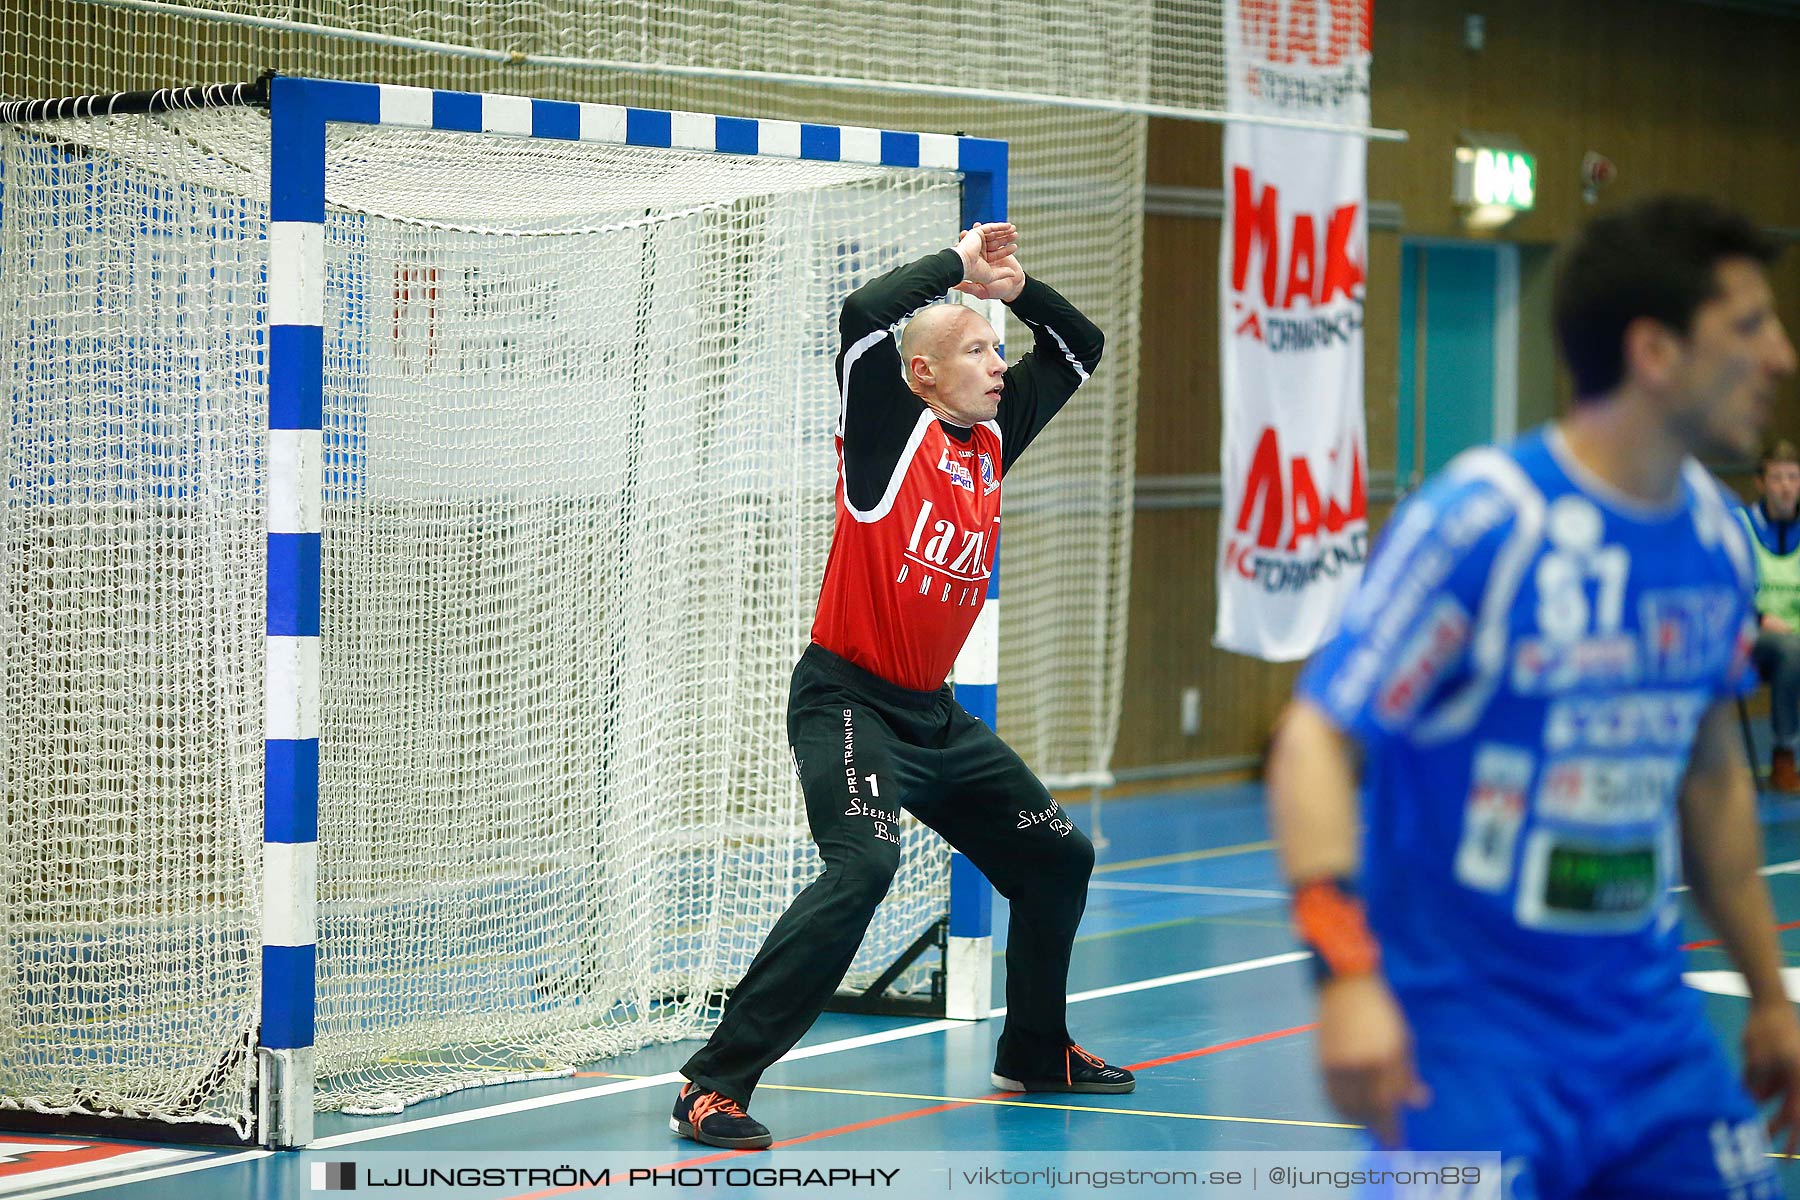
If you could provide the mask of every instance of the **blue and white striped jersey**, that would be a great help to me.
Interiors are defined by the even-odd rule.
[[[1612,1055],[1643,1039],[1649,1021],[1690,1029],[1699,1006],[1681,985],[1677,906],[1668,891],[1680,876],[1677,795],[1699,722],[1709,707],[1747,682],[1753,568],[1745,536],[1720,485],[1695,461],[1685,464],[1679,499],[1655,508],[1623,496],[1579,466],[1554,429],[1462,455],[1396,513],[1334,635],[1305,668],[1297,693],[1322,709],[1364,749],[1365,896],[1388,976],[1421,1038],[1499,1038],[1496,1052]]]

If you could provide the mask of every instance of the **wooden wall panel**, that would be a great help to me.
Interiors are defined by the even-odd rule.
[[[1507,0],[1481,5],[1488,37],[1483,52],[1466,51],[1461,42],[1465,6],[1430,0],[1383,0],[1376,7],[1373,113],[1377,125],[1407,129],[1406,144],[1374,143],[1370,155],[1371,196],[1402,204],[1409,233],[1462,236],[1450,195],[1451,154],[1462,130],[1512,134],[1537,156],[1540,177],[1537,209],[1506,228],[1504,238],[1548,242],[1562,238],[1592,211],[1582,198],[1580,162],[1591,149],[1612,158],[1620,171],[1601,204],[1661,190],[1684,189],[1729,197],[1769,226],[1800,226],[1800,163],[1793,145],[1792,118],[1800,92],[1792,68],[1800,49],[1800,21],[1726,10],[1681,0],[1599,0],[1554,6],[1535,0]]]
[[[1219,419],[1218,271],[1219,227],[1217,221],[1152,216],[1146,219],[1143,300],[1141,320],[1144,357],[1140,360],[1138,476],[1186,475],[1218,471]],[[1154,425],[1144,421],[1146,411],[1156,414]]]
[[[1127,689],[1114,762],[1197,762],[1261,752],[1260,738],[1292,686],[1294,668],[1268,665],[1214,649],[1210,644],[1216,596],[1211,565],[1216,549],[1217,512],[1191,508],[1140,512],[1134,527],[1133,608],[1127,651],[1127,674],[1133,685]],[[1178,722],[1182,689],[1192,686],[1202,690],[1202,721],[1198,736],[1183,736]],[[1206,569],[1180,569],[1186,563]],[[1140,595],[1151,601],[1140,606]]]

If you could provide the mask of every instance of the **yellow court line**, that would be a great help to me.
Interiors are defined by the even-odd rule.
[[[946,1096],[770,1084],[759,1084],[760,1089],[791,1091],[945,1103],[1085,1112],[1146,1117],[1158,1117],[1218,1122],[1356,1130],[1364,1127],[1358,1125],[1312,1121],[1189,1113],[995,1099]]]
[[[781,1085],[762,1083],[760,1089],[900,1099],[946,1103],[1086,1112],[1196,1120],[1226,1123],[1241,1123],[1360,1131],[1364,1126],[1353,1124],[1283,1119],[1223,1116],[1207,1114],[1180,1113],[1122,1108],[1048,1104],[1032,1102],[809,1087],[798,1085]],[[615,1072],[578,1072],[579,1077],[638,1079],[648,1076]],[[1770,1150],[1764,1154],[1770,1159],[1800,1160],[1800,1156]]]
[[[1235,845],[1131,860],[1095,867],[1092,873],[1097,875],[1137,868],[1206,860],[1274,849],[1277,843],[1272,839]]]
[[[1353,1131],[1365,1129],[1360,1125],[1343,1123],[1189,1113],[1019,1101],[812,1087],[762,1083],[760,1089],[960,1104],[1081,1112],[1219,1122],[1346,1130]],[[582,1072],[586,1076],[626,1078],[642,1078],[646,1076],[606,1072]],[[1772,1159],[1800,1159],[1800,1156],[1768,1151],[1765,1156]]]
[[[1170,920],[1077,936],[1075,942],[1080,943],[1182,926],[1207,919],[1199,917],[1185,917]],[[993,953],[996,958],[1004,954],[1004,948],[996,948]]]

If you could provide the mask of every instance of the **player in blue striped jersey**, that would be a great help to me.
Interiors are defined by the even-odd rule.
[[[1752,783],[1735,727],[1733,698],[1748,682],[1753,560],[1729,499],[1695,456],[1753,457],[1776,386],[1796,365],[1763,274],[1773,250],[1744,219],[1703,201],[1661,198],[1595,220],[1566,251],[1557,282],[1556,328],[1580,398],[1567,418],[1508,447],[1467,452],[1398,511],[1335,635],[1307,665],[1270,755],[1269,793],[1300,932],[1320,966],[1319,1054],[1328,1092],[1345,1115],[1369,1123],[1382,1144],[1419,1150],[1500,1150],[1513,1197],[1755,1197],[1778,1194],[1753,1097],[1780,1101],[1768,1128],[1800,1139],[1800,1024],[1782,988]],[[1699,998],[1685,987],[1675,884],[1686,881],[1751,991],[1743,1039],[1746,1094],[1707,1028]]]

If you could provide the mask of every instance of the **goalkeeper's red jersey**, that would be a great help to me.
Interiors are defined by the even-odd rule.
[[[858,511],[846,498],[843,470],[839,474],[836,526],[811,637],[827,649],[896,685],[924,692],[943,684],[985,601],[1000,526],[1001,434],[993,421],[965,431],[961,441],[927,409],[922,412],[886,491],[872,510]]]
[[[1056,292],[1032,278],[1009,308],[1034,332],[1035,348],[1007,371],[997,417],[968,430],[939,420],[904,384],[894,327],[906,315],[948,291],[961,277],[961,260],[949,250],[895,270],[858,290],[844,304],[838,374],[844,404],[836,437],[839,462],[836,525],[812,632],[812,641],[893,684],[923,692],[942,686],[985,601],[1000,529],[1001,481],[1008,468],[1099,362],[1101,333]]]

